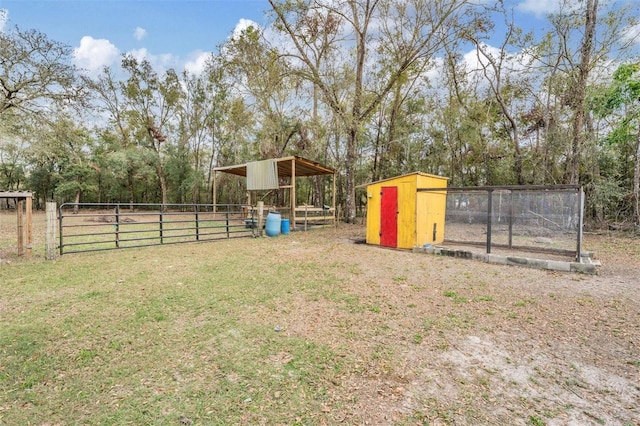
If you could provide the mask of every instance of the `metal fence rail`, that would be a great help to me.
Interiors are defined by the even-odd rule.
[[[75,253],[193,242],[199,242],[255,236],[256,221],[253,208],[248,205],[227,204],[223,205],[203,204],[150,204],[112,203],[108,204],[92,203],[64,203],[59,208],[59,255]]]

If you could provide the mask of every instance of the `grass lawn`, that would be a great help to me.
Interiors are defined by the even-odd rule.
[[[363,235],[363,228],[344,226],[271,238],[253,238],[65,255],[52,262],[43,260],[42,242],[36,238],[32,261],[7,256],[0,264],[0,425],[70,425],[361,424],[522,424],[635,424],[640,417],[640,298],[637,292],[640,242],[626,238],[592,237],[588,250],[603,250],[601,275],[587,276],[485,264],[468,260],[422,255],[353,243],[352,237]],[[2,247],[10,247],[13,234],[6,233]],[[613,253],[616,247],[624,247],[624,254]]]
[[[275,314],[280,306],[292,305],[301,294],[312,297],[335,292],[333,271],[313,262],[284,262],[268,239],[248,239],[225,242],[64,256],[56,261],[16,262],[0,268],[0,411],[1,424],[158,424],[174,425],[191,420],[204,424],[315,423],[327,401],[327,388],[344,367],[348,348],[336,348],[288,333]]]

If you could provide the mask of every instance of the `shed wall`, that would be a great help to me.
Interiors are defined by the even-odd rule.
[[[426,244],[439,244],[444,240],[446,197],[446,190],[434,192],[418,192],[417,188],[446,188],[448,179],[443,177],[415,173],[370,184],[367,188],[367,218],[366,241],[369,244],[379,245],[381,228],[381,191],[383,187],[390,187],[394,186],[398,188],[397,241],[397,247],[409,249]],[[434,236],[434,224],[436,232]]]
[[[446,201],[446,190],[440,191],[417,192],[417,208],[418,212],[416,224],[416,235],[415,246],[421,246],[425,244],[441,244],[444,240],[445,223]],[[432,176],[418,176],[418,188],[446,188],[447,184],[447,178]]]
[[[415,175],[408,175],[372,184],[367,187],[367,224],[366,243],[371,244],[380,245],[380,231],[381,215],[380,217],[381,191],[382,187],[392,187],[394,186],[398,188],[398,239],[397,246],[404,248],[413,248],[412,241],[415,241],[415,204],[416,182]]]

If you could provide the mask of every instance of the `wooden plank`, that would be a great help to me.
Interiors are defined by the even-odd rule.
[[[17,191],[0,191],[0,198],[31,198],[33,194],[31,192]]]

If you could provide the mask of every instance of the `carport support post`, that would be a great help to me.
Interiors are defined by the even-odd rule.
[[[56,212],[57,208],[55,202],[46,202],[46,223],[45,246],[45,260],[55,260],[56,256]]]
[[[492,198],[493,190],[489,188],[488,192],[487,223],[487,230],[486,253],[490,255],[491,251],[492,219]]]
[[[258,223],[257,221],[258,234],[261,238],[263,235],[263,226],[264,206],[264,201],[258,201],[257,203],[258,215]]]
[[[292,229],[295,230],[295,209],[297,204],[296,195],[296,178],[295,157],[291,161],[291,176],[290,199],[290,217],[289,215],[291,221]]]

